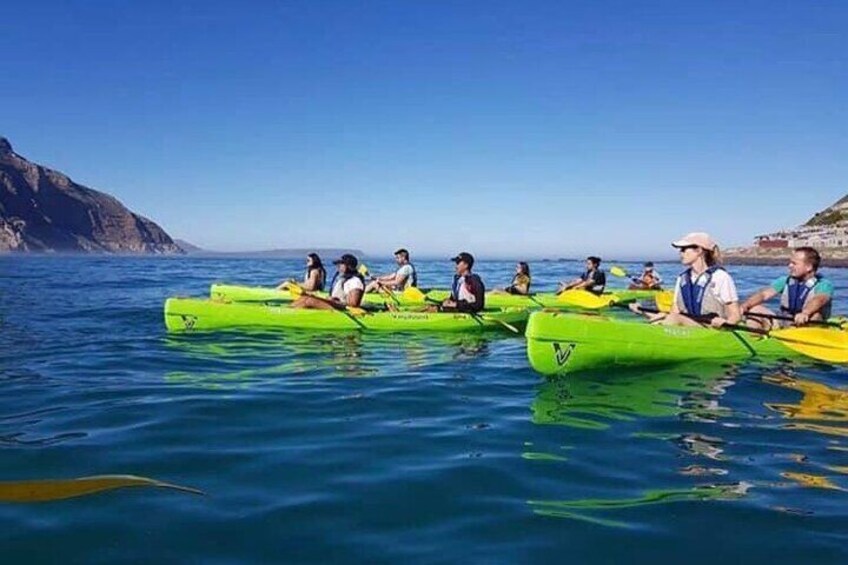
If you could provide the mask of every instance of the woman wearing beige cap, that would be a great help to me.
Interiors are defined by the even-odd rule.
[[[741,319],[741,311],[735,283],[729,274],[721,265],[719,247],[709,234],[702,232],[694,232],[671,244],[680,252],[681,262],[687,269],[677,277],[674,293],[674,302],[669,313],[650,316],[651,322],[660,322],[667,325],[701,325],[691,317],[708,316],[713,315],[710,325],[717,328],[725,324],[737,324]],[[640,307],[634,306],[633,310],[638,312]]]

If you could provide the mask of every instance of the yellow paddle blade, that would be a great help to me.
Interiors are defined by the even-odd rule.
[[[411,301],[418,302],[425,302],[426,296],[421,290],[416,287],[411,286],[404,289],[402,294],[404,299]]]
[[[359,274],[363,276],[363,277],[367,277],[369,273],[369,271],[368,267],[364,264],[360,264],[357,270],[358,270]]]
[[[654,295],[654,299],[658,310],[662,312],[670,312],[673,304],[674,298],[674,293],[671,291],[661,291]]]
[[[610,272],[613,276],[620,277],[627,277],[628,275],[626,271],[622,268],[618,266],[615,266],[611,267]]]
[[[816,359],[832,363],[848,363],[848,332],[835,329],[806,327],[776,330],[769,333],[770,337],[777,339],[793,350]]]
[[[351,306],[347,306],[346,309],[347,312],[354,316],[365,316],[368,312],[362,308],[358,307]]]
[[[615,301],[615,297],[609,296],[599,296],[584,290],[566,290],[558,295],[557,302],[563,304],[580,308],[591,309],[596,309],[608,307]]]
[[[77,497],[104,491],[129,487],[153,487],[171,489],[196,494],[203,494],[200,490],[159,481],[144,477],[128,475],[102,475],[63,480],[45,480],[0,482],[0,501],[22,503],[51,501]]]

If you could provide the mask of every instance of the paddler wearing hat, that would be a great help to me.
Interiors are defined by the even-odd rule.
[[[317,309],[343,309],[347,307],[359,307],[363,297],[365,285],[362,277],[357,271],[358,261],[356,257],[351,254],[344,254],[333,262],[336,266],[337,271],[330,286],[330,298],[326,299],[309,295],[304,295],[292,303],[292,308]]]
[[[649,316],[651,321],[671,325],[693,326],[702,324],[688,316],[703,317],[713,316],[708,325],[718,328],[725,324],[737,324],[741,319],[741,311],[735,282],[729,273],[722,267],[719,247],[709,234],[702,232],[693,232],[671,244],[679,251],[681,263],[687,268],[677,277],[674,292],[674,301],[669,314],[657,314]],[[639,312],[640,307],[634,304],[630,308],[635,312]]]

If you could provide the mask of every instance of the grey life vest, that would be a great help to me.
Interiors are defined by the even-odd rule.
[[[677,306],[680,312],[696,316],[716,315],[724,318],[727,314],[727,307],[718,299],[713,291],[715,286],[712,275],[719,270],[725,270],[718,266],[714,266],[709,268],[696,279],[692,281],[692,269],[688,269],[679,275],[680,285],[676,300]]]

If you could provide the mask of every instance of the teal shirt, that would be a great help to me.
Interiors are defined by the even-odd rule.
[[[833,297],[834,288],[832,282],[827,279],[819,277],[817,282],[813,288],[816,295],[826,295],[830,297]],[[787,280],[788,277],[784,276],[774,280],[771,286],[778,294],[782,294],[786,286]]]

